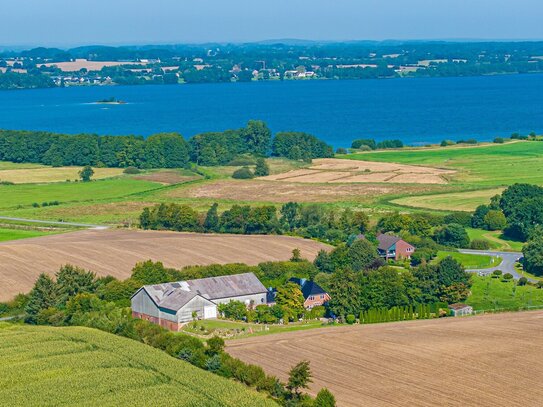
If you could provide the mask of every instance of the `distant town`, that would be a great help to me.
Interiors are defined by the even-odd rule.
[[[112,47],[106,46],[85,46],[66,50],[42,47],[21,51],[6,49],[0,52],[0,89],[11,89],[95,85],[114,85],[167,84],[231,82],[244,82],[272,80],[357,79],[376,79],[406,77],[465,76],[530,73],[543,72],[543,42],[486,42],[466,43],[444,42],[376,42],[366,41],[343,43],[298,43],[297,42],[273,43],[137,46]]]

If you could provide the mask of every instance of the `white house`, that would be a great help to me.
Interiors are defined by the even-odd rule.
[[[193,319],[193,313],[200,319],[217,318],[217,304],[240,301],[248,305],[255,305],[266,304],[267,290],[253,273],[244,273],[235,275],[223,276],[143,286],[131,297],[132,317],[144,319],[174,331],[178,331],[183,324]]]

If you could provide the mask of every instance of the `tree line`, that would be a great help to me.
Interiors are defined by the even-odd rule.
[[[52,166],[85,165],[112,167],[167,168],[186,167],[191,162],[201,165],[211,166],[227,164],[244,153],[259,156],[274,156],[310,160],[314,158],[329,157],[333,155],[332,147],[313,136],[305,133],[277,133],[273,141],[271,132],[263,121],[250,120],[245,128],[220,132],[205,133],[194,136],[187,142],[179,133],[159,133],[146,138],[138,136],[101,136],[93,134],[71,135],[37,131],[0,130],[0,160],[4,161],[38,163]]]

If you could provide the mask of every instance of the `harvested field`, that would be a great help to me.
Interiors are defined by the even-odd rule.
[[[104,67],[108,67],[126,65],[145,65],[140,62],[129,62],[107,61],[91,61],[84,59],[77,59],[69,62],[57,62],[53,63],[39,64],[40,66],[43,65],[50,67],[50,66],[54,66],[58,67],[61,71],[68,72],[73,72],[81,70],[79,69],[85,68],[90,71],[99,71]]]
[[[39,168],[17,169],[10,169],[0,170],[0,180],[16,183],[36,183],[59,182],[63,182],[67,180],[79,180],[79,175],[78,174],[82,167],[43,167]],[[100,179],[112,177],[122,174],[123,169],[119,168],[93,168],[94,172],[93,179]]]
[[[376,197],[391,193],[398,194],[405,193],[421,193],[428,192],[428,186],[408,184],[402,186],[389,184],[335,183],[318,184],[298,183],[293,181],[285,182],[273,182],[256,179],[254,180],[223,180],[201,184],[188,188],[182,188],[169,191],[164,195],[168,198],[219,199],[252,202],[266,202],[283,203],[294,201],[302,203],[321,202],[335,202],[348,200],[359,202],[369,201]]]
[[[543,375],[543,357],[540,351],[543,340],[543,311],[487,315],[474,317],[441,319],[319,329],[258,337],[228,342],[227,349],[230,354],[247,362],[259,364],[268,372],[285,380],[291,366],[304,359],[310,360],[314,383],[310,386],[313,394],[321,387],[327,387],[334,393],[339,406],[519,406],[540,406],[543,395],[540,380]]]
[[[313,165],[307,169],[301,169],[264,177],[260,179],[271,181],[284,181],[306,183],[367,183],[377,182],[400,183],[433,184],[447,184],[446,176],[456,173],[452,170],[429,167],[390,163],[328,158],[330,159],[317,159],[313,161]]]
[[[139,180],[143,180],[155,182],[160,183],[164,185],[169,185],[182,183],[191,181],[202,178],[196,175],[192,176],[188,176],[182,175],[177,171],[171,170],[173,171],[162,171],[154,172],[147,174],[139,175],[132,177]]]
[[[299,248],[303,257],[313,260],[319,250],[330,247],[314,241],[284,236],[260,236],[196,234],[169,232],[129,230],[86,230],[69,233],[0,243],[0,258],[2,262],[0,269],[0,301],[8,300],[18,293],[29,291],[40,273],[55,273],[61,265],[69,263],[94,271],[101,276],[110,275],[123,279],[129,277],[132,269],[136,262],[150,259],[163,262],[168,267],[181,268],[188,265],[203,265],[219,263],[245,263],[253,265],[266,261],[289,260],[293,248]]]
[[[457,192],[441,194],[416,196],[400,198],[392,201],[392,203],[405,206],[434,209],[457,211],[471,211],[475,210],[477,206],[484,204],[488,204],[492,196],[503,193],[503,188],[499,188],[462,192]]]

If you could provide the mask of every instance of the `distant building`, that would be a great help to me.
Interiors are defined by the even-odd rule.
[[[456,304],[452,304],[448,307],[453,315],[454,316],[464,316],[473,314],[473,308],[470,306],[465,304],[457,303]]]
[[[406,259],[410,259],[412,254],[415,252],[415,247],[404,241],[404,240],[397,236],[381,234],[377,236],[378,244],[378,251],[380,256],[386,260],[392,259],[395,260]]]
[[[315,282],[304,279],[292,278],[288,281],[296,284],[300,286],[302,293],[304,297],[304,307],[307,309],[311,309],[316,306],[322,306],[331,299],[330,295]]]
[[[248,306],[255,306],[267,303],[267,290],[253,273],[241,274],[175,282],[144,286],[137,291],[131,298],[132,313],[133,317],[147,320],[172,331],[177,331],[186,323],[193,320],[193,314],[199,319],[205,319],[216,318],[218,313],[217,308],[218,304],[234,301],[244,302]]]

